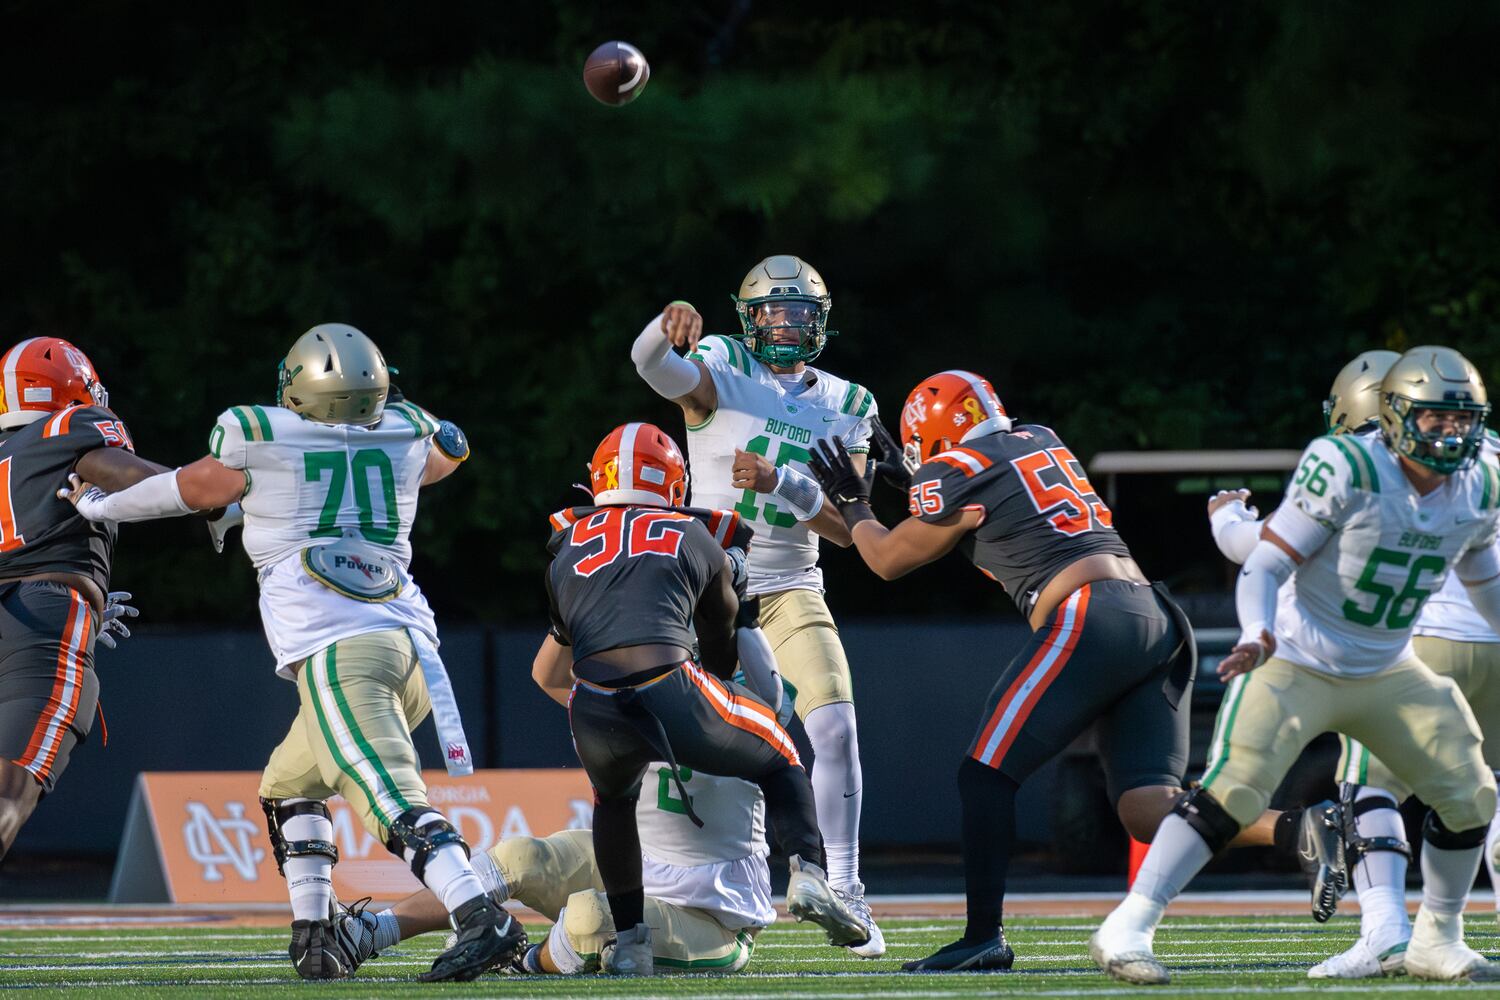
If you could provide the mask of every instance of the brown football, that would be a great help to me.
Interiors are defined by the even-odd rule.
[[[602,103],[617,106],[628,103],[640,94],[649,80],[650,68],[643,54],[633,45],[620,41],[610,41],[599,46],[589,55],[584,68],[584,82],[590,94]]]

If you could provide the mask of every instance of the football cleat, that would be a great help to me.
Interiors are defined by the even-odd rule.
[[[1466,945],[1463,939],[1462,915],[1436,915],[1424,907],[1419,909],[1405,954],[1404,966],[1407,973],[1414,977],[1428,980],[1485,982],[1500,980],[1500,967]]]
[[[1408,941],[1403,941],[1377,954],[1362,935],[1352,947],[1317,964],[1308,971],[1308,977],[1314,979],[1359,979],[1398,975],[1403,971],[1404,959]]]
[[[301,978],[311,980],[343,979],[351,975],[358,963],[344,950],[330,920],[297,920],[292,923],[292,938],[289,948],[289,954],[294,968]]]
[[[651,928],[643,922],[627,931],[617,933],[616,938],[604,946],[600,958],[600,966],[603,974],[619,976],[642,977],[654,975],[654,963]]]
[[[905,962],[902,966],[903,971],[916,972],[1009,971],[1015,958],[1002,927],[994,938],[975,943],[961,939],[945,946],[926,958]]]
[[[868,926],[831,888],[822,869],[794,855],[789,860],[790,875],[786,899],[787,910],[798,922],[811,921],[826,930],[831,945],[838,946],[862,945],[870,940],[871,934]]]
[[[488,896],[483,894],[457,907],[452,916],[457,934],[456,942],[436,958],[430,970],[418,977],[423,982],[454,981],[472,981],[489,969],[510,963],[518,951],[525,951],[528,939],[519,922],[501,907],[497,907]]]
[[[1314,920],[1321,923],[1331,918],[1336,911],[1338,901],[1349,885],[1343,834],[1344,819],[1341,804],[1326,800],[1304,808],[1298,826],[1296,849],[1299,864],[1311,882],[1311,913]]]
[[[835,895],[865,924],[869,932],[869,940],[862,944],[850,946],[850,952],[860,958],[871,959],[882,957],[887,952],[883,934],[874,920],[869,906],[865,898],[865,886],[857,882],[834,888]]]
[[[1141,985],[1163,985],[1170,982],[1170,974],[1151,950],[1151,934],[1133,934],[1119,935],[1119,942],[1106,942],[1104,927],[1090,937],[1088,952],[1099,968],[1115,979]]]
[[[332,918],[334,932],[338,942],[352,962],[351,972],[369,959],[379,957],[374,947],[376,923],[375,915],[365,911],[371,901],[371,897],[365,897],[349,906],[335,901],[336,913]]]

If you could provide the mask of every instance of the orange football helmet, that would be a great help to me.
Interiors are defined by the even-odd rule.
[[[596,505],[641,504],[657,506],[680,506],[686,501],[687,473],[682,453],[671,437],[653,424],[634,422],[616,427],[597,447],[589,466],[591,491]]]
[[[1009,431],[1012,423],[994,389],[987,380],[971,372],[960,370],[948,370],[924,379],[908,396],[902,411],[901,432],[904,465],[913,474],[932,456],[973,438],[999,431]]]
[[[78,348],[65,340],[54,337],[35,337],[16,343],[0,359],[0,373],[4,374],[0,387],[0,429],[15,429],[75,404],[108,406],[108,396],[89,358]]]

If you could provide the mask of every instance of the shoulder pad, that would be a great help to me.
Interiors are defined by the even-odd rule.
[[[594,506],[589,505],[562,509],[550,515],[549,522],[554,533],[565,531],[580,519],[596,509]]]
[[[223,423],[227,417],[237,423],[244,441],[248,443],[259,443],[275,441],[272,412],[282,408],[257,405],[232,406],[221,415],[220,422]]]
[[[1367,449],[1367,444],[1356,435],[1326,435],[1316,440],[1309,447],[1309,451],[1320,442],[1329,442],[1335,451],[1341,454],[1351,472],[1350,484],[1354,489],[1375,493],[1380,493],[1380,481],[1374,462]]]
[[[839,410],[845,414],[861,418],[873,416],[876,411],[875,399],[872,393],[864,387],[856,383],[848,382],[839,402]]]
[[[737,373],[751,378],[756,362],[749,350],[736,338],[720,335],[712,335],[699,341],[697,348],[687,357],[702,361],[712,370],[719,370]]]
[[[414,436],[419,438],[437,434],[440,422],[423,408],[409,401],[403,400],[393,403],[388,403],[385,408],[386,417],[381,421],[392,420],[392,430],[401,423],[412,430]]]
[[[65,408],[39,422],[41,428],[40,435],[42,439],[66,437],[74,437],[91,449],[101,446],[121,447],[134,452],[133,442],[124,424],[112,411],[100,406],[73,405]]]
[[[728,510],[717,510],[702,508],[683,508],[679,511],[702,522],[718,544],[725,549],[736,547],[747,549],[751,543],[754,533],[750,525],[736,512]]]
[[[942,471],[958,470],[964,478],[970,478],[994,465],[993,460],[976,450],[960,446],[935,455],[927,461],[919,471],[919,475],[926,471],[929,466],[942,467]]]

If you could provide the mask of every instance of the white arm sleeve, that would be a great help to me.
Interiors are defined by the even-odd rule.
[[[1210,517],[1212,535],[1216,544],[1223,555],[1234,563],[1242,564],[1253,549],[1260,536],[1262,522],[1256,520],[1255,508],[1247,508],[1243,502],[1237,499],[1220,507]]]
[[[658,315],[650,322],[632,344],[631,357],[639,374],[653,390],[665,398],[674,399],[687,395],[699,385],[701,372],[697,365],[673,351],[662,327],[662,316]]]
[[[1277,593],[1282,584],[1292,575],[1296,564],[1289,554],[1272,542],[1261,540],[1254,548],[1245,562],[1236,586],[1235,601],[1242,632],[1236,644],[1259,643],[1262,631],[1274,634]]]
[[[749,687],[764,700],[775,711],[779,713],[783,694],[783,687],[778,673],[774,652],[768,640],[760,628],[743,628],[736,629],[736,641],[740,664]]]
[[[185,515],[194,512],[182,499],[177,481],[177,469],[151,476],[121,491],[109,494],[91,489],[76,506],[81,515],[92,521],[132,522]]]

